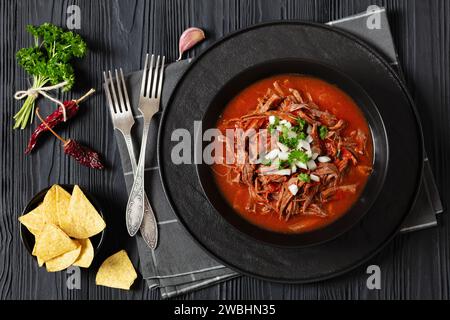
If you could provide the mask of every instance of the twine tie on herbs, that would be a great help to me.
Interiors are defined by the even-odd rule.
[[[66,109],[63,103],[59,100],[53,97],[46,92],[54,90],[64,87],[69,82],[65,81],[64,81],[60,83],[55,85],[49,86],[43,86],[35,88],[32,87],[27,90],[23,90],[17,91],[14,95],[14,99],[19,100],[26,98],[24,97],[32,96],[33,98],[37,98],[40,94],[57,104],[62,108],[64,123],[67,119],[66,114]]]

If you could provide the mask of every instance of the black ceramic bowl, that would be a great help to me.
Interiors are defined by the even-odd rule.
[[[33,250],[35,242],[35,238],[33,234],[22,224],[20,224],[20,233],[21,239],[28,252],[32,255]],[[22,216],[28,213],[37,207],[43,200],[47,192],[51,187],[51,186],[44,189],[39,192],[32,198],[23,211]],[[97,254],[101,247],[103,241],[105,230],[96,235],[90,238],[92,244],[94,248],[94,253]],[[82,189],[83,192],[95,208],[100,215],[104,218],[103,213],[101,207],[96,199],[88,192],[84,189]],[[60,186],[68,192],[72,193],[74,185],[60,184]]]
[[[333,222],[321,228],[306,232],[293,234],[273,232],[257,226],[243,218],[236,212],[218,191],[218,187],[215,183],[212,171],[208,165],[204,163],[197,165],[198,176],[205,194],[213,207],[234,227],[258,240],[282,246],[305,246],[322,243],[338,236],[349,229],[363,217],[373,204],[383,186],[387,169],[388,155],[387,149],[388,142],[384,124],[376,106],[365,90],[343,72],[325,64],[316,61],[297,59],[282,59],[269,61],[259,64],[241,72],[225,85],[217,94],[208,108],[203,119],[202,128],[206,130],[215,127],[219,117],[230,100],[246,87],[259,80],[279,74],[298,74],[311,76],[319,78],[338,87],[350,96],[356,103],[363,113],[370,128],[374,148],[373,165],[373,170],[361,195],[349,211]],[[211,142],[206,141],[201,148],[204,148]]]

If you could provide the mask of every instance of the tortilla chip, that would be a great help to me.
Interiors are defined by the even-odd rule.
[[[32,254],[34,257],[35,255],[37,259],[39,267],[42,267],[44,265],[44,261],[40,258],[36,256],[36,247],[36,243],[33,248]]]
[[[88,239],[81,239],[77,241],[81,244],[81,252],[77,259],[73,264],[75,266],[83,267],[84,268],[88,268],[91,264],[93,260],[94,256],[94,249],[90,240]]]
[[[60,217],[61,228],[71,237],[79,239],[85,239],[100,233],[106,226],[105,222],[77,185],[76,185],[73,190],[68,209],[66,213]]]
[[[114,288],[129,290],[131,286],[137,277],[136,272],[125,250],[122,250],[106,259],[102,264],[99,269],[96,276],[96,284],[99,285]]]
[[[56,211],[56,195],[57,185],[53,185],[47,192],[44,198],[42,205],[42,212],[45,217],[47,222],[51,224],[53,224],[57,226],[59,225],[58,219]]]
[[[82,248],[81,244],[78,244],[78,247],[74,250],[65,253],[49,260],[44,264],[46,264],[46,268],[48,272],[55,272],[63,270],[67,268],[73,264],[76,261],[80,254]]]
[[[56,213],[58,221],[59,226],[60,225],[59,221],[60,217],[66,214],[69,206],[71,195],[70,193],[69,193],[64,189],[58,185],[55,186],[56,194],[55,200],[56,202],[56,206],[55,204],[56,209]]]
[[[28,213],[20,217],[19,216],[19,221],[35,236],[39,235],[45,224],[45,218],[42,212],[42,204],[40,204],[40,205]]]
[[[59,228],[55,225],[47,223],[44,227],[41,233],[36,240],[36,248],[35,253],[42,261],[46,262],[51,259],[65,253],[76,249],[78,245],[71,239]]]

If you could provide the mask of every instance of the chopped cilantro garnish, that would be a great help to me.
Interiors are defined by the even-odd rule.
[[[298,134],[298,138],[301,140],[305,140],[306,138],[306,134],[303,132],[302,132]]]
[[[270,124],[268,127],[269,133],[272,134],[274,133],[276,129],[276,125],[274,124]]]
[[[282,129],[281,134],[279,137],[279,142],[285,145],[289,148],[291,149],[295,149],[297,147],[299,138],[298,137],[298,136],[292,128],[289,128],[285,126],[282,126],[281,129]],[[294,133],[294,135],[291,134]]]
[[[283,169],[289,166],[289,161],[285,160],[281,160],[279,164],[279,169]]]
[[[319,129],[319,133],[320,139],[324,140],[328,133],[328,128],[325,126],[320,126]]]
[[[298,143],[298,139],[297,137],[289,138],[282,136],[280,136],[279,139],[280,143],[284,144],[285,145],[289,148],[291,149],[295,149],[297,147]]]
[[[309,159],[308,155],[304,152],[300,150],[295,150],[291,151],[288,157],[288,160],[290,164],[292,164],[298,161],[299,161],[303,163],[307,163]]]
[[[306,173],[300,173],[298,176],[299,180],[304,182],[309,183],[310,181],[310,176]]]
[[[297,121],[299,125],[299,130],[302,131],[303,131],[306,125],[306,121],[303,119],[299,117],[298,119],[297,117]]]
[[[279,124],[280,121],[278,117],[276,116],[274,116],[274,123],[269,125],[268,128],[270,134],[273,134],[275,132],[276,128]]]

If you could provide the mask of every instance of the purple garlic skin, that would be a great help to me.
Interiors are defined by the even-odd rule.
[[[198,43],[205,39],[205,35],[203,31],[203,30],[200,29],[195,27],[192,27],[185,30],[180,37],[179,42],[179,57],[177,61],[181,60],[182,58],[183,53],[190,49]]]

